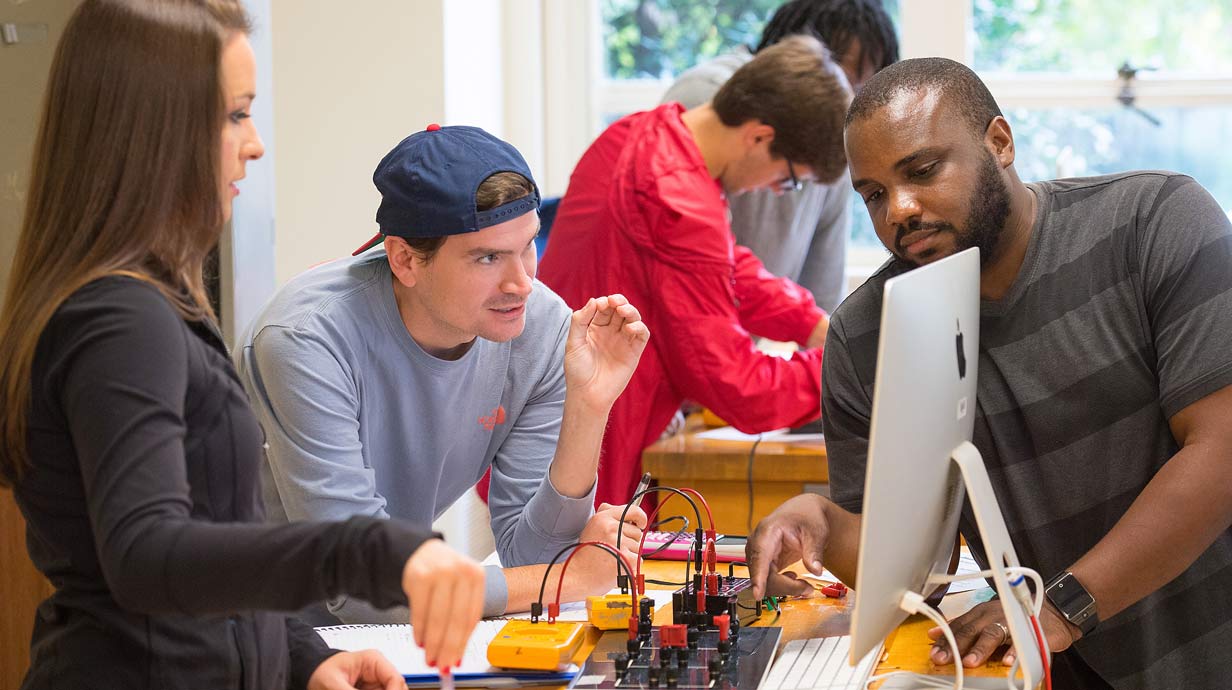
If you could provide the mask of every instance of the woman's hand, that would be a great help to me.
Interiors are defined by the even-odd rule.
[[[453,550],[438,538],[426,541],[413,553],[404,566],[402,584],[409,600],[415,642],[423,649],[427,663],[442,670],[457,666],[462,659],[468,640],[483,611],[485,575],[482,567],[474,560]]]

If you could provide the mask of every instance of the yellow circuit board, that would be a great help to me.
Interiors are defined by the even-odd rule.
[[[630,594],[609,594],[597,596],[591,596],[587,598],[586,605],[589,623],[602,630],[614,630],[627,629],[629,624],[629,618],[636,615]]]

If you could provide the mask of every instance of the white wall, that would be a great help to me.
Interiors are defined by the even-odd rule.
[[[504,109],[503,138],[518,148],[525,158],[542,190],[546,171],[544,157],[546,134],[544,90],[545,51],[543,25],[544,8],[541,0],[504,0],[501,4],[503,15],[501,19],[502,31],[502,82],[504,86]]]
[[[431,123],[480,126],[520,149],[542,189],[559,195],[578,155],[589,144],[590,132],[576,116],[583,98],[566,94],[564,74],[589,81],[588,59],[579,59],[576,51],[594,48],[569,23],[588,26],[594,20],[592,3],[570,0],[370,0],[342,5],[318,0],[266,0],[272,3],[273,73],[273,110],[279,150],[275,191],[275,273],[278,286],[311,265],[347,254],[377,230],[373,219],[379,198],[371,183],[371,172],[381,157],[401,139]],[[553,150],[552,127],[570,131],[568,150]],[[561,41],[544,41],[553,32],[569,38],[575,52],[554,49]]]
[[[597,2],[572,0],[539,0],[543,8],[543,56],[544,122],[547,135],[544,149],[545,169],[539,183],[547,195],[564,195],[572,169],[595,137],[596,108],[595,77],[599,72],[602,51]]]
[[[339,4],[320,0],[272,0],[274,123],[279,149],[276,185],[275,275],[279,286],[311,265],[348,254],[377,231],[374,216],[380,198],[371,181],[372,171],[383,155],[405,136],[445,117],[443,13],[445,0],[371,0]]]
[[[936,2],[932,0],[901,0],[900,15],[901,57],[905,59],[930,56],[939,56],[970,64],[969,48],[972,25],[970,2]],[[913,27],[909,32],[901,27]]]
[[[278,143],[275,194],[274,276],[278,286],[314,264],[347,255],[377,231],[374,217],[380,198],[371,181],[374,166],[399,140],[431,123],[479,125],[501,137],[505,115],[504,48],[501,0],[371,0],[336,4],[320,0],[272,0],[273,127]],[[486,508],[471,490],[433,524],[455,547],[480,559],[493,549]],[[522,112],[528,107],[520,96],[513,99],[512,111]]]
[[[444,5],[443,28],[444,37],[443,54],[445,110],[442,124],[478,126],[499,137],[503,136],[505,82],[502,71],[502,3],[498,0],[455,0]]]

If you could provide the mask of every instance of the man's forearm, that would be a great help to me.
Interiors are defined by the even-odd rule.
[[[379,609],[360,599],[351,597],[342,597],[328,602],[328,611],[344,624],[406,624],[410,622],[410,611],[408,606],[397,606],[385,609]]]
[[[1100,619],[1111,617],[1168,583],[1192,564],[1232,522],[1232,463],[1228,462],[1230,450],[1217,445],[1192,444],[1184,448],[1164,465],[1109,533],[1071,567],[1071,571],[1094,598]],[[1053,573],[1041,573],[1046,579]]]
[[[410,609],[406,604],[385,609],[378,609],[360,598],[341,596],[327,602],[329,612],[345,624],[407,624],[410,620]],[[506,611],[507,601],[507,585],[503,574],[512,569],[502,569],[496,566],[487,566],[485,570],[485,584],[483,616],[488,617],[501,615]]]
[[[516,613],[529,611],[532,603],[539,600],[539,593],[544,574],[549,566],[543,565],[532,565],[504,569],[508,594],[506,613]],[[549,575],[544,591],[543,599],[545,616],[547,609],[547,604],[555,601],[561,566],[557,564]],[[573,600],[569,597],[570,589],[567,576],[561,602]]]
[[[851,586],[855,586],[857,570],[861,524],[861,515],[847,511],[828,499],[822,498],[828,533],[823,552],[823,564],[843,582]]]
[[[552,484],[563,497],[578,498],[587,495],[595,483],[602,440],[610,409],[599,411],[586,408],[580,403],[573,400],[567,391],[556,452],[549,473]]]

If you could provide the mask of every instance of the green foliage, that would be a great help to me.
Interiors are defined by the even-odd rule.
[[[753,46],[759,41],[762,28],[783,0],[601,0],[600,6],[605,28],[605,46],[608,77],[617,79],[658,78],[669,79],[698,63],[742,45]]]
[[[978,70],[1033,71],[1100,74],[1111,77],[1122,62],[1180,72],[1226,72],[1232,68],[1232,0],[1030,0],[973,0],[973,22],[976,40],[974,68]]]
[[[975,52],[974,67],[978,70],[1037,71],[1110,75],[1124,61],[1165,70],[1208,73],[1232,70],[1232,0],[1010,0],[972,0]],[[600,0],[608,76],[617,79],[645,78],[670,79],[691,66],[740,45],[755,44],[766,21],[784,0]],[[888,11],[897,23],[900,0],[884,0]]]

